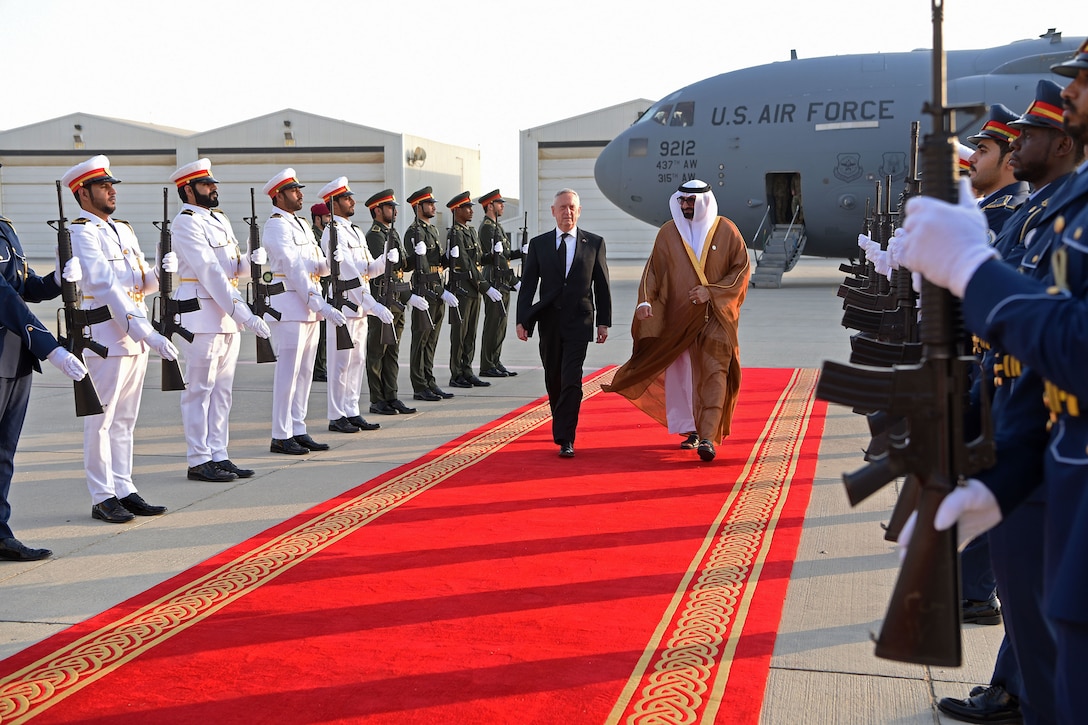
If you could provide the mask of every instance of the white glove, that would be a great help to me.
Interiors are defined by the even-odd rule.
[[[319,313],[324,317],[326,321],[331,323],[336,326],[343,326],[346,322],[346,316],[339,310],[327,303],[325,303]]]
[[[396,248],[391,248],[387,251],[386,256],[387,260],[392,264],[396,264],[399,262],[400,258],[399,250]]]
[[[388,308],[380,303],[375,303],[375,306],[368,311],[368,314],[376,317],[384,324],[389,324],[393,322],[394,316]]]
[[[521,247],[521,250],[523,254],[527,254],[529,250],[529,244],[527,243]]]
[[[427,251],[426,243],[419,241],[414,245],[413,250],[416,255],[419,256],[425,255]]]
[[[171,251],[162,257],[161,264],[162,271],[166,273],[175,273],[178,269],[178,258],[175,252]]]
[[[903,235],[899,239],[897,255],[902,265],[921,274],[932,283],[944,288],[961,298],[969,281],[980,266],[990,259],[997,257],[997,252],[989,244],[989,230],[985,215],[978,207],[968,179],[960,179],[959,203],[954,205],[929,197],[914,197],[908,201]]]
[[[448,253],[449,258],[454,259],[459,259],[459,248],[456,246],[451,246]]]
[[[344,255],[343,248],[338,244],[333,255],[333,259],[338,263],[342,263],[344,260]]]
[[[47,355],[47,360],[73,381],[77,381],[81,380],[86,376],[88,371],[82,361],[63,347],[58,346]]]
[[[270,329],[267,323],[263,319],[253,314],[244,324],[244,326],[253,332],[259,337],[266,339],[270,337]]]
[[[874,266],[876,273],[885,276],[889,276],[890,272],[890,265],[887,252],[878,248],[870,253],[867,258]]]
[[[946,530],[955,524],[957,528],[958,547],[961,551],[971,540],[1000,523],[1002,519],[1000,507],[992,492],[979,479],[968,479],[965,485],[958,486],[948,494],[938,507],[934,517],[934,528],[939,531]],[[897,542],[901,561],[905,555],[916,524],[917,512],[911,514],[901,531]]]
[[[498,253],[504,252],[503,251],[503,246],[501,241],[497,241],[494,245],[493,250],[493,252]]]
[[[158,333],[153,333],[144,340],[162,359],[170,361],[177,360],[179,353],[176,347],[171,343],[169,339]]]
[[[875,244],[878,248],[879,247],[867,234],[858,234],[858,247],[868,255]]]
[[[448,290],[443,290],[441,296],[441,300],[451,307],[459,307],[459,302],[455,295],[454,295]]]
[[[900,250],[901,238],[905,233],[901,227],[895,229],[892,238],[889,240],[887,248],[888,261],[892,269],[897,269],[902,265],[899,258]]]
[[[485,293],[488,298],[493,302],[499,302],[502,298],[502,296],[498,289],[494,287],[489,287]]]
[[[78,257],[72,256],[64,266],[60,276],[63,281],[74,283],[80,281],[83,277],[81,265],[80,261]],[[62,280],[58,279],[58,283]]]
[[[417,295],[412,294],[407,301],[407,305],[417,310],[425,311],[429,309],[429,306],[425,299]]]
[[[258,247],[251,252],[249,256],[250,262],[259,266],[267,263],[268,259],[267,252],[264,247]]]
[[[521,280],[518,280],[515,284],[513,288],[514,292],[519,292],[521,287]]]

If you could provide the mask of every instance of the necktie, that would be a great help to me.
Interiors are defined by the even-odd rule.
[[[561,267],[565,276],[567,271],[566,267],[567,247],[566,240],[569,235],[568,233],[562,233],[560,239],[560,243],[558,247],[558,256]]]

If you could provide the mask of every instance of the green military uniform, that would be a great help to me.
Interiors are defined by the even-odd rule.
[[[396,336],[396,343],[387,345],[382,343],[383,324],[368,324],[366,351],[367,378],[371,403],[371,412],[386,414],[386,408],[391,401],[398,401],[399,346],[405,323],[404,305],[410,295],[409,284],[404,278],[407,256],[398,233],[393,225],[387,226],[375,219],[365,236],[371,255],[376,259],[381,258],[389,249],[397,249],[401,258],[394,264],[386,260],[385,273],[370,279],[372,293],[377,300],[388,307],[394,318],[392,323]],[[369,199],[366,206],[373,209],[372,203],[386,193],[391,201],[393,192],[386,190]],[[392,304],[394,299],[401,304]],[[392,289],[387,288],[391,281]]]
[[[518,280],[509,261],[521,257],[521,249],[511,249],[509,237],[500,224],[486,216],[479,230],[483,281],[487,284],[482,288],[495,287],[501,294],[501,303],[485,299],[481,301],[484,306],[484,317],[480,348],[480,374],[492,377],[502,377],[517,374],[505,369],[500,360],[502,347],[506,334],[511,291]],[[494,252],[496,242],[502,245],[502,252]]]
[[[449,246],[446,251],[450,272],[449,279],[453,294],[459,299],[458,315],[451,314],[450,327],[451,333],[450,386],[463,388],[475,385],[488,385],[474,377],[472,365],[474,355],[481,300],[480,293],[490,285],[482,280],[480,265],[481,250],[475,228],[454,221],[449,238]],[[448,208],[452,209],[464,203],[472,203],[466,191],[447,204]],[[449,250],[456,246],[460,252],[458,258],[448,258]]]
[[[413,251],[417,242],[423,242],[427,249],[425,255],[417,255],[411,251],[408,268],[412,271],[412,291],[427,301],[430,307],[427,311],[413,310],[412,316],[410,358],[410,377],[415,395],[437,389],[437,383],[433,374],[434,358],[446,304],[441,299],[443,284],[441,273],[445,266],[437,229],[425,220],[417,218],[408,228],[405,239],[405,248]]]

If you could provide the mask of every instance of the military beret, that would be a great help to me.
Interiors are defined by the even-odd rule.
[[[329,208],[324,202],[320,202],[311,206],[310,212],[312,217],[315,216],[321,216],[328,215],[331,213]]]

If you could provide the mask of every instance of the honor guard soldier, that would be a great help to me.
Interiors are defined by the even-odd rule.
[[[80,259],[83,272],[81,306],[85,309],[107,306],[113,318],[90,326],[90,337],[109,350],[105,359],[92,354],[84,361],[102,404],[104,413],[84,417],[84,459],[88,486],[92,500],[91,517],[111,523],[124,523],[138,516],[162,515],[167,507],[149,505],[138,493],[132,481],[133,435],[140,403],[150,348],[167,360],[177,360],[178,351],[169,340],[155,331],[148,319],[145,296],[159,290],[155,267],[147,262],[129,223],[112,217],[117,205],[115,184],[121,182],[110,173],[108,157],[98,155],[66,171],[61,180],[69,188],[84,213],[70,224],[73,255]]]
[[[393,313],[393,321],[388,325],[372,325],[367,331],[367,375],[371,404],[369,409],[371,413],[390,415],[416,413],[415,409],[407,406],[398,398],[399,350],[404,324],[404,312],[406,305],[416,309],[426,310],[428,306],[425,300],[410,292],[410,287],[404,276],[406,265],[406,254],[398,233],[393,225],[397,214],[397,205],[392,189],[385,189],[371,196],[366,203],[373,220],[366,237],[371,255],[376,258],[385,256],[386,262],[383,274],[370,280],[377,299]]]
[[[469,225],[474,214],[470,192],[465,191],[451,199],[446,205],[453,212],[454,222],[450,229],[446,254],[450,268],[449,282],[458,301],[459,315],[452,317],[450,325],[451,354],[450,361],[451,378],[450,385],[458,388],[485,387],[491,384],[473,375],[472,363],[474,355],[481,299],[480,292],[484,284],[480,264],[481,251],[476,230]]]
[[[55,273],[40,277],[29,266],[12,222],[0,215],[0,403],[3,407],[0,411],[0,560],[31,561],[47,558],[53,554],[49,549],[28,547],[15,538],[9,524],[11,509],[8,498],[14,467],[14,456],[25,418],[33,372],[42,370],[38,361],[46,359],[72,380],[81,380],[88,374],[82,361],[59,344],[27,306],[27,302],[40,302],[56,298],[61,294],[61,281]],[[82,277],[78,258],[74,257],[65,265],[63,280],[76,283]]]
[[[306,432],[306,418],[319,332],[319,320],[323,318],[338,326],[346,323],[345,316],[326,302],[320,288],[320,278],[329,273],[327,262],[304,219],[295,215],[303,206],[303,187],[298,181],[293,168],[285,168],[264,184],[263,191],[272,201],[273,211],[264,227],[262,240],[274,278],[284,282],[285,291],[275,298],[282,319],[269,321],[276,357],[273,390],[271,452],[296,455],[329,449],[328,445],[314,441]]]
[[[227,452],[233,383],[240,347],[240,331],[246,327],[265,339],[270,334],[268,325],[251,311],[239,289],[239,279],[249,274],[249,261],[241,252],[229,220],[219,208],[217,182],[212,175],[210,159],[205,158],[182,166],[170,176],[184,205],[172,222],[172,250],[177,258],[178,285],[172,296],[179,301],[197,299],[199,308],[181,314],[180,325],[194,335],[191,343],[183,343],[186,365],[186,387],[180,394],[181,415],[187,446],[188,479],[221,482],[254,476],[254,470],[238,468],[230,459]],[[262,250],[254,253],[264,260]]]
[[[511,249],[509,238],[499,222],[506,203],[497,189],[479,198],[479,203],[486,214],[479,230],[483,280],[486,286],[483,291],[489,300],[484,305],[484,317],[480,348],[480,375],[486,377],[505,377],[518,375],[504,367],[500,359],[504,339],[506,335],[510,296],[510,292],[520,289],[520,281],[516,278],[510,263],[511,259],[522,258],[521,248]]]
[[[970,137],[969,141],[978,147],[969,159],[972,186],[981,197],[978,205],[984,212],[994,237],[1000,233],[1004,223],[1026,199],[1030,191],[1029,184],[1016,179],[1009,163],[1010,144],[1019,134],[1019,130],[1009,124],[1020,117],[1002,104],[993,104],[990,109],[990,116],[978,134]]]
[[[327,378],[326,326],[323,320],[319,324],[320,330],[313,374],[313,382],[326,382]],[[323,231],[331,219],[331,214],[328,206],[322,202],[310,206],[311,218],[315,241],[320,244]],[[327,297],[328,293],[328,277],[322,277],[321,284],[323,294]]]
[[[408,199],[416,217],[405,233],[405,247],[412,250],[408,266],[412,273],[412,291],[429,302],[429,309],[412,313],[410,360],[410,378],[414,392],[413,399],[434,402],[455,396],[439,388],[433,373],[434,358],[446,305],[456,308],[458,304],[456,296],[444,289],[442,274],[445,265],[437,229],[430,222],[436,215],[436,202],[431,187],[427,186],[413,193]]]
[[[359,401],[365,369],[365,344],[368,326],[367,315],[373,315],[383,323],[392,323],[393,314],[371,295],[369,280],[385,270],[385,257],[372,258],[369,253],[362,229],[349,221],[355,212],[356,203],[346,177],[340,177],[322,187],[320,194],[333,213],[332,220],[322,231],[321,245],[326,257],[338,265],[339,280],[330,277],[330,285],[359,280],[359,286],[347,290],[344,294],[358,309],[345,305],[341,310],[347,319],[346,326],[354,347],[338,350],[336,328],[327,329],[326,348],[328,352],[328,384],[327,388],[329,431],[354,434],[360,430],[374,430],[380,428],[380,424],[367,422],[360,414]],[[336,250],[330,255],[330,242],[334,224],[337,238]]]

